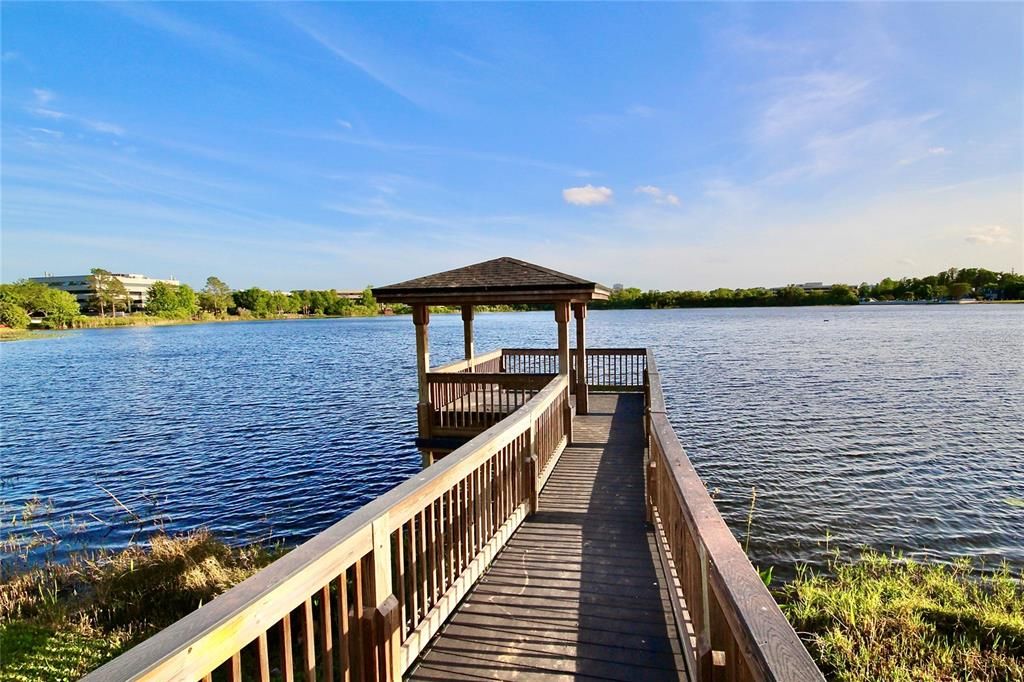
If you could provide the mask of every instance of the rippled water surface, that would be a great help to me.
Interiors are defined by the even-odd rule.
[[[966,554],[1024,565],[1024,479],[1024,306],[867,306],[850,308],[688,310],[591,312],[587,342],[599,346],[649,346],[656,351],[672,422],[732,528],[743,539],[752,487],[758,488],[750,548],[756,562],[786,565],[796,560],[820,561],[827,549],[867,545],[941,559]],[[92,330],[0,346],[3,499],[8,520],[33,495],[52,502],[52,518],[73,517],[88,530],[76,536],[91,545],[121,546],[135,530],[111,495],[148,522],[163,518],[171,531],[205,526],[240,541],[271,536],[291,542],[307,538],[416,472],[414,328],[408,316]],[[477,348],[555,345],[552,313],[478,315]],[[460,316],[435,315],[430,326],[434,365],[458,357],[462,344]]]

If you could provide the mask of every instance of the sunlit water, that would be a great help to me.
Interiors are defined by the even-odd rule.
[[[587,340],[594,346],[647,346],[655,349],[673,425],[736,535],[744,541],[752,486],[758,489],[749,549],[756,563],[788,567],[798,560],[822,562],[827,549],[853,553],[863,545],[945,560],[962,554],[1024,566],[1024,468],[1024,343],[1024,306],[905,306],[884,307],[591,312]],[[271,537],[291,543],[315,534],[418,470],[419,456],[415,448],[415,369],[413,325],[408,317],[293,321],[92,330],[0,346],[4,535],[12,530],[9,521],[34,495],[52,504],[51,521],[73,517],[85,530],[56,529],[69,538],[60,546],[123,546],[138,528],[112,496],[151,526],[160,518],[169,531],[205,526],[238,542]],[[477,348],[555,346],[555,328],[552,313],[478,315]],[[434,315],[430,326],[434,365],[457,357],[463,347],[460,316]]]

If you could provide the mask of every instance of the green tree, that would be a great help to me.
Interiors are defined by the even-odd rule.
[[[194,290],[188,284],[183,284],[178,287],[176,292],[177,306],[176,317],[193,317],[199,312],[199,305],[197,296]]]
[[[257,287],[252,287],[248,289],[234,292],[233,297],[236,307],[247,310],[256,317],[264,317],[268,316],[270,310],[271,296],[270,292],[261,289]]]
[[[0,325],[14,329],[24,329],[28,327],[31,321],[30,317],[22,307],[14,303],[7,301],[0,301]]]
[[[43,325],[52,328],[64,328],[72,326],[81,316],[81,310],[75,297],[68,292],[46,287],[46,291],[36,302],[34,310],[43,314]]]
[[[372,292],[372,286],[368,285],[363,289],[360,305],[370,310],[376,310],[377,304]]]
[[[149,289],[147,293],[147,299],[145,308],[147,313],[162,317],[177,317],[180,306],[180,301],[175,287],[162,281],[156,281]]]
[[[777,300],[783,305],[800,305],[807,297],[806,291],[801,287],[794,285],[789,285],[777,291],[776,296]]]
[[[972,288],[970,284],[966,282],[954,282],[948,285],[949,292],[951,299],[958,300],[964,298],[971,292]]]
[[[87,281],[93,293],[93,302],[99,310],[101,317],[104,317],[107,309],[114,309],[116,290],[114,284],[115,280],[123,289],[123,284],[113,276],[110,271],[100,268],[92,268]]]
[[[216,314],[222,315],[226,314],[229,307],[233,304],[232,293],[230,287],[216,276],[211,276],[206,279],[206,284],[199,296],[200,305],[203,309]]]
[[[107,290],[112,313],[116,314],[117,309],[120,308],[130,312],[132,304],[131,298],[126,288],[121,280],[116,277],[112,277],[107,286]]]

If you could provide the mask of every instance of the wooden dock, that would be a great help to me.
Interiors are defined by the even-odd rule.
[[[669,595],[653,543],[653,535],[645,523],[643,464],[644,446],[642,395],[592,395],[589,415],[575,419],[573,444],[564,450],[540,497],[540,510],[525,521],[455,614],[428,647],[406,679],[418,682],[453,680],[578,680],[595,679],[632,681],[684,679],[684,663],[670,618]]]
[[[362,682],[469,680],[687,680],[691,682],[822,681],[822,675],[718,512],[670,424],[653,354],[645,348],[586,348],[587,302],[606,299],[610,292],[599,284],[514,259],[501,258],[373,290],[379,302],[411,305],[415,330],[418,386],[416,443],[424,459],[423,471],[328,528],[255,575],[89,675],[89,682],[152,680]],[[544,303],[554,307],[557,347],[500,349],[476,356],[473,339],[474,305]],[[465,359],[431,368],[428,330],[431,306],[462,307]],[[569,319],[575,319],[575,349],[569,345]]]

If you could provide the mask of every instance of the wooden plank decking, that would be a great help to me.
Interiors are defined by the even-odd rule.
[[[651,535],[644,522],[643,475],[643,397],[639,395],[591,395],[589,415],[574,419],[574,444],[565,450],[540,497],[540,511],[526,521],[405,678],[412,681],[472,680],[677,680],[683,677],[683,661],[673,629],[670,603]]]

